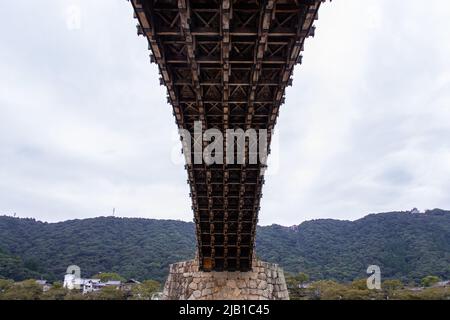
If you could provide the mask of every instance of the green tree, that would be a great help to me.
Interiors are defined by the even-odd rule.
[[[125,282],[126,280],[126,279],[117,273],[98,273],[91,278],[95,279],[99,279],[103,282],[112,281],[118,281]]]
[[[401,280],[395,279],[391,279],[383,281],[382,285],[382,289],[388,291],[393,291],[397,290],[402,289],[404,285],[403,284]]]
[[[321,300],[341,300],[343,297],[342,293],[345,288],[345,286],[334,281],[328,280],[317,281],[312,283],[309,290],[310,290],[312,295],[312,299]]]
[[[450,298],[450,291],[445,288],[427,288],[425,289],[419,293],[418,298],[422,300],[449,300]]]
[[[390,299],[396,299],[398,298],[398,294],[399,292],[404,286],[401,280],[394,279],[391,279],[383,281],[382,285],[382,289],[384,293],[385,299],[389,300]]]
[[[434,285],[435,284],[440,281],[440,278],[436,276],[431,275],[429,276],[424,277],[421,281],[422,286],[426,287],[430,287]]]
[[[357,279],[352,282],[350,286],[351,286],[351,288],[358,290],[368,290],[367,284],[367,280],[365,279]]]
[[[43,293],[42,298],[44,300],[65,300],[69,292],[70,291],[62,286],[64,285],[60,282],[54,282],[52,286],[48,291]]]
[[[286,277],[286,281],[289,288],[299,288],[299,286],[304,284],[305,283],[309,280],[309,276],[306,274],[302,272],[299,273],[294,275],[290,274],[289,273]]]
[[[371,298],[376,299],[378,294],[377,291],[373,290],[366,289],[362,290],[360,289],[356,289],[350,286],[351,287],[344,287],[339,293],[342,299],[345,300],[370,300]]]
[[[367,286],[367,279],[356,279],[348,285],[345,285],[342,289],[341,293],[342,299],[347,300],[362,300],[379,299],[383,297],[378,290],[370,290]]]
[[[131,299],[136,300],[151,300],[152,296],[156,293],[160,291],[162,285],[158,282],[153,280],[147,280],[142,283],[137,285],[136,285],[132,288],[131,295]]]
[[[8,300],[40,300],[42,293],[42,289],[40,285],[34,280],[26,280],[21,282],[16,283],[6,289],[2,296],[3,299]]]
[[[69,292],[65,295],[64,300],[77,300],[75,301],[84,300],[88,300],[88,295],[83,295],[80,291],[76,290],[69,290]]]
[[[89,294],[88,293],[89,299],[98,300],[126,300],[126,297],[124,292],[118,288],[114,286],[107,286],[103,288],[100,291]]]
[[[305,273],[301,272],[297,274],[295,278],[298,282],[301,286],[302,285],[309,281],[309,276]]]
[[[10,280],[2,279],[0,279],[0,298],[1,298],[4,292],[8,290],[8,289],[14,285],[14,281]]]

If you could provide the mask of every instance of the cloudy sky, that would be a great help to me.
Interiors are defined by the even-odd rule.
[[[173,160],[179,149],[171,108],[166,104],[165,89],[159,86],[157,68],[149,63],[146,39],[137,36],[130,3],[122,0],[24,0],[20,1],[0,1],[0,153],[0,213],[53,221],[109,215],[115,207],[118,216],[192,220],[187,177],[182,164]],[[323,5],[315,39],[308,39],[303,65],[295,70],[294,86],[287,91],[287,102],[282,108],[271,167],[264,189],[260,223],[291,225],[316,218],[357,219],[369,213],[418,208],[450,208],[450,19],[450,2],[443,0],[396,0],[341,0]]]

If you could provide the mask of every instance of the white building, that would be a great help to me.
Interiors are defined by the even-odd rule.
[[[104,283],[99,279],[85,279],[79,278],[73,274],[66,274],[64,280],[64,285],[63,283],[64,288],[71,290],[80,290],[84,294],[85,294],[101,290],[103,287],[110,286],[114,286],[120,289],[121,285],[121,281],[108,281]]]
[[[100,290],[101,279],[86,279],[78,278],[76,275],[72,274],[66,274],[64,280],[64,285],[63,283],[64,288],[66,288],[70,290],[81,290],[83,294],[91,292]]]

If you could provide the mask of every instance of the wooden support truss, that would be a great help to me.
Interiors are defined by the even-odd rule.
[[[158,65],[161,76],[160,83],[166,86],[168,94],[167,99],[172,106],[178,128],[189,130],[193,135],[195,121],[201,121],[204,130],[214,128],[223,131],[231,128],[252,129],[267,129],[269,133],[269,144],[284,97],[286,87],[291,85],[294,66],[300,62],[305,39],[315,34],[313,23],[317,16],[321,0],[131,0],[138,22],[138,33],[147,37],[152,61]],[[207,271],[247,271],[251,269],[264,175],[265,165],[260,162],[256,164],[226,164],[220,165],[186,164],[196,226],[198,253],[201,270]],[[193,144],[206,144],[194,139]],[[249,147],[247,141],[246,150],[247,155]]]

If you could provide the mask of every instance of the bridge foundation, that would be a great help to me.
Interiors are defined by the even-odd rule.
[[[248,272],[205,272],[199,271],[199,266],[197,260],[191,260],[170,265],[170,272],[163,291],[163,300],[288,300],[289,297],[283,271],[278,265],[254,260],[252,271]]]

